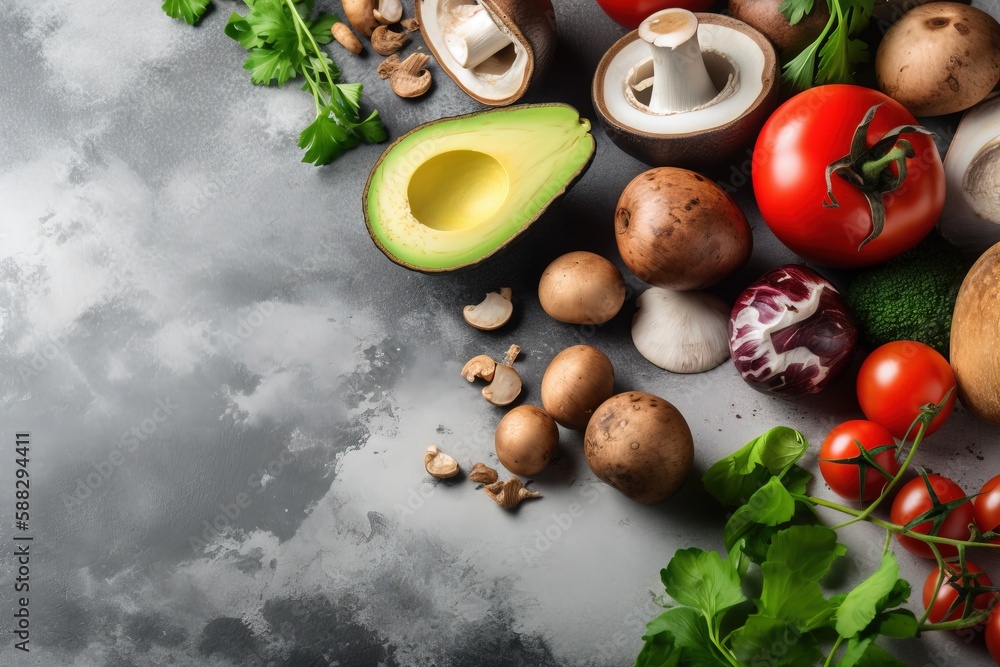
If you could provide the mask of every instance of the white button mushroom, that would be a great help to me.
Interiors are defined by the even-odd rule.
[[[730,356],[728,328],[730,308],[719,298],[705,292],[681,292],[654,287],[644,292],[637,300],[638,309],[633,318],[632,337],[637,350],[649,361],[666,370],[678,373],[700,373],[716,367]]]

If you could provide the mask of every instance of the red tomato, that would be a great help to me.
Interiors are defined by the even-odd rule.
[[[923,608],[931,610],[928,618],[932,623],[961,619],[965,606],[964,602],[959,603],[950,614],[948,612],[960,597],[963,580],[957,563],[950,563],[947,567],[940,588],[935,593],[941,568],[934,568],[926,579],[923,590]],[[972,562],[966,561],[966,569],[968,573],[975,575],[975,586],[992,586],[991,578]],[[987,609],[994,594],[981,593],[975,597],[973,604],[976,609]],[[972,585],[973,578],[964,579],[966,586]]]
[[[827,192],[826,175],[828,166],[851,154],[853,136],[869,109],[880,104],[866,132],[866,148],[870,148],[896,126],[917,125],[915,118],[901,105],[877,90],[851,85],[839,84],[815,87],[793,97],[775,111],[762,128],[753,153],[752,176],[754,191],[763,219],[781,242],[805,259],[821,265],[840,268],[856,268],[884,262],[915,246],[934,228],[944,205],[945,184],[942,162],[932,137],[911,131],[898,136],[913,145],[914,157],[905,158],[907,173],[901,186],[882,196],[885,212],[884,228],[875,239],[860,247],[873,231],[872,211],[863,191],[838,173],[831,175],[832,192],[838,204],[835,208]],[[881,173],[894,176],[899,172],[894,164]]]
[[[982,532],[994,531],[999,532],[1000,524],[1000,475],[994,477],[984,484],[979,493],[973,500],[975,522],[978,529]],[[1000,536],[990,541],[994,543],[1000,543]]]
[[[867,452],[883,446],[893,447],[876,453],[872,458],[892,477],[899,471],[900,465],[895,456],[895,441],[888,431],[874,422],[862,420],[853,420],[838,425],[829,433],[821,446],[819,454],[819,468],[823,478],[833,491],[843,498],[853,501],[868,501],[877,498],[889,480],[873,467],[868,466],[862,476],[862,467],[855,463],[836,463],[839,460],[860,458],[859,441]],[[861,489],[861,480],[864,479],[864,494]]]
[[[934,506],[923,478],[918,477],[905,484],[899,491],[894,500],[890,514],[890,522],[903,526],[922,515]],[[969,524],[973,522],[973,508],[971,502],[966,501],[951,510],[935,534],[939,537],[958,540],[967,540],[970,536]],[[964,497],[965,493],[954,481],[938,475],[931,474],[927,475],[940,506]],[[934,558],[933,553],[927,543],[909,536],[896,534],[899,544],[915,555],[926,558]],[[927,535],[932,533],[932,520],[927,520],[918,524],[910,529],[915,532]],[[951,545],[938,545],[939,553],[945,558],[957,557],[957,548]]]
[[[925,344],[913,341],[896,341],[880,346],[867,357],[860,368],[857,380],[857,393],[860,406],[866,417],[886,428],[894,437],[902,439],[924,405],[940,403],[951,389],[947,402],[925,431],[925,435],[931,435],[947,420],[955,405],[955,376],[947,360],[937,351]],[[917,433],[915,428],[910,437]]]
[[[597,0],[597,2],[607,15],[621,25],[629,29],[636,29],[642,21],[658,11],[670,8],[680,8],[689,10],[693,12],[703,12],[709,10],[714,3],[714,0]]]

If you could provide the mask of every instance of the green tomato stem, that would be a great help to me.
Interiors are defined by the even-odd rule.
[[[896,145],[881,158],[869,161],[861,165],[861,175],[865,183],[873,184],[877,184],[883,171],[890,165],[906,159],[907,155],[905,149]]]

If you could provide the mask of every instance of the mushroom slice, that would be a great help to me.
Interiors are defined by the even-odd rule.
[[[502,364],[496,366],[492,382],[481,390],[483,397],[491,404],[502,407],[510,404],[520,395],[522,384],[520,376],[512,367]]]
[[[659,11],[645,20],[638,29],[617,41],[599,62],[591,91],[596,111],[610,138],[624,151],[653,166],[680,166],[696,170],[728,162],[753,140],[779,100],[779,71],[776,50],[761,33],[744,23],[727,16],[703,13],[697,14],[676,8]]]
[[[403,8],[400,0],[379,0],[377,8],[372,11],[374,16],[381,24],[393,24],[398,22],[402,19]]]
[[[468,476],[470,481],[486,484],[492,484],[498,481],[498,475],[497,471],[481,462],[477,462],[473,467]]]
[[[476,377],[482,378],[488,382],[492,382],[497,365],[495,361],[486,355],[478,355],[465,364],[462,370],[462,374],[468,382],[474,382]]]
[[[704,292],[682,292],[653,286],[637,298],[638,309],[633,318],[632,337],[637,350],[648,360],[666,370],[677,373],[700,373],[716,367],[730,356],[728,328],[730,309],[721,299]]]
[[[371,34],[371,41],[373,50],[380,55],[385,56],[389,56],[395,53],[401,49],[409,39],[407,33],[400,33],[392,31],[385,25],[379,25]]]
[[[508,322],[513,312],[511,300],[512,293],[510,288],[503,288],[498,292],[489,292],[483,301],[476,305],[466,305],[463,311],[464,320],[477,329],[489,331],[496,330]]]
[[[416,15],[427,46],[443,69],[465,92],[478,101],[491,106],[509,105],[523,96],[531,83],[539,78],[552,62],[556,44],[554,13],[551,0],[422,0],[415,2]]]
[[[456,460],[449,455],[442,452],[434,445],[430,445],[427,449],[424,459],[425,467],[426,471],[432,476],[439,479],[447,479],[453,477],[459,473],[459,466]]]
[[[414,98],[425,94],[430,88],[432,81],[431,73],[425,68],[431,57],[422,53],[413,53],[399,64],[397,68],[390,74],[390,86],[397,95],[404,98]]]
[[[498,481],[485,486],[485,491],[489,497],[495,501],[498,505],[507,509],[511,509],[520,504],[523,500],[542,497],[540,493],[526,489],[517,477],[513,477],[503,482]]]

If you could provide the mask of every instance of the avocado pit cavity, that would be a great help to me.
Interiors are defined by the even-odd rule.
[[[430,159],[417,168],[410,181],[408,191],[411,212],[417,221],[430,228],[443,231],[463,229],[475,226],[487,219],[500,208],[507,196],[509,188],[509,179],[504,168],[496,158],[481,152],[470,150],[455,150],[438,155]]]

